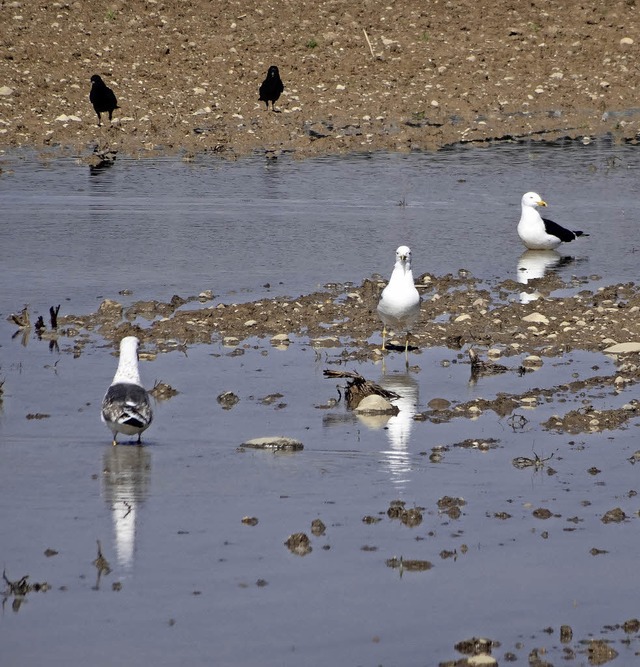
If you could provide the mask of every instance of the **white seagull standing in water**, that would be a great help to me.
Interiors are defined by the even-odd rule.
[[[523,195],[521,202],[522,213],[517,229],[518,234],[526,247],[533,250],[548,250],[555,249],[560,243],[573,241],[579,236],[589,236],[581,231],[574,231],[567,229],[548,219],[542,218],[536,209],[539,206],[547,207],[546,203],[536,192],[528,192]]]
[[[113,445],[117,444],[116,440],[118,432],[131,436],[138,436],[137,441],[140,445],[142,432],[148,428],[151,423],[153,416],[148,393],[141,384],[138,366],[138,351],[139,339],[134,336],[127,336],[120,342],[120,356],[118,366],[114,378],[103,399],[101,418],[113,433]]]
[[[411,266],[411,249],[406,246],[400,246],[396,251],[396,262],[389,282],[383,291],[377,307],[377,311],[383,323],[383,334],[382,349],[385,350],[385,341],[388,328],[395,332],[406,331],[405,348],[405,355],[408,351],[409,331],[418,318],[420,310],[420,296],[415,286]]]

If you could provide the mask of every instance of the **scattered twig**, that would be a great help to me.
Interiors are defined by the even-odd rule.
[[[370,41],[368,35],[366,31],[367,30],[363,28],[363,32],[371,53],[372,57],[375,59],[376,56],[375,55]]]

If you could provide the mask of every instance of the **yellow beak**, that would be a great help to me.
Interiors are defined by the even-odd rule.
[[[536,203],[540,206],[546,207],[547,205],[547,203],[545,201],[541,200]]]

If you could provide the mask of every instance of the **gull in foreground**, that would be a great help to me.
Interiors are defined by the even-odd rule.
[[[555,249],[560,243],[573,241],[580,236],[589,236],[581,231],[574,231],[567,229],[548,219],[542,218],[537,210],[538,206],[548,206],[536,192],[528,192],[523,195],[521,202],[522,213],[517,229],[518,234],[526,247],[533,250],[548,250]]]
[[[116,440],[118,432],[130,436],[138,436],[137,442],[141,443],[141,433],[150,426],[153,417],[148,393],[141,384],[138,366],[138,351],[139,339],[134,336],[127,336],[120,342],[120,356],[118,366],[114,378],[103,399],[101,417],[103,422],[109,427],[113,434],[113,445],[117,444]]]
[[[388,328],[394,332],[405,331],[406,335],[405,344],[405,355],[408,351],[409,331],[418,318],[420,309],[420,296],[415,286],[411,266],[411,249],[406,246],[400,246],[396,251],[396,262],[389,282],[383,291],[377,307],[377,311],[383,323],[383,334],[382,349],[385,350],[385,341]]]

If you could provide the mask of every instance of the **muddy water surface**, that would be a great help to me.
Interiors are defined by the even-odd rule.
[[[640,243],[632,206],[637,195],[636,154],[628,149],[591,146],[543,151],[520,146],[423,156],[360,158],[302,163],[146,163],[121,161],[97,175],[72,162],[43,164],[15,159],[0,180],[3,220],[0,375],[5,382],[0,414],[0,557],[10,581],[48,582],[50,590],[7,596],[0,619],[3,653],[10,665],[69,664],[247,665],[382,664],[431,665],[463,657],[453,646],[478,635],[499,643],[491,653],[501,663],[514,656],[523,664],[536,649],[554,664],[588,664],[589,639],[610,640],[612,664],[632,665],[640,648],[636,626],[622,624],[639,616],[635,586],[637,539],[637,419],[616,430],[575,435],[543,429],[550,416],[591,405],[603,410],[619,407],[635,398],[637,392],[600,385],[540,398],[535,409],[518,409],[514,420],[486,410],[473,419],[413,420],[435,398],[456,402],[563,385],[575,379],[616,373],[613,359],[601,353],[568,350],[533,373],[489,376],[472,383],[465,353],[440,346],[413,351],[406,369],[402,353],[390,353],[383,363],[351,363],[347,366],[401,395],[397,417],[358,418],[344,407],[334,381],[322,377],[324,368],[341,368],[341,348],[313,348],[303,335],[281,350],[259,337],[226,348],[219,340],[140,362],[146,386],[163,379],[180,393],[158,404],[143,447],[110,445],[109,431],[99,422],[99,403],[116,367],[112,347],[95,334],[79,353],[72,340],[61,339],[58,350],[30,335],[11,338],[17,328],[4,319],[27,303],[40,315],[60,301],[68,312],[90,312],[103,299],[164,299],[211,289],[225,302],[277,292],[301,294],[329,281],[360,281],[375,271],[387,275],[395,246],[408,238],[420,271],[445,274],[465,267],[486,281],[515,277],[522,250],[515,235],[520,193],[535,187],[549,201],[556,220],[577,222],[592,235],[571,251],[579,261],[557,267],[562,276],[601,276],[591,284],[634,280],[634,245]],[[301,439],[304,451],[276,453],[239,448],[248,438],[276,434]],[[310,536],[312,551],[303,557],[290,552],[283,542],[297,531]],[[390,507],[395,500],[416,511],[404,522]],[[215,399],[230,390],[241,400],[228,410]],[[627,517],[622,522],[603,522],[604,514],[619,507]],[[110,570],[95,567],[98,539]],[[514,467],[516,457],[538,460],[538,466]],[[326,524],[324,535],[311,532],[314,518]]]

